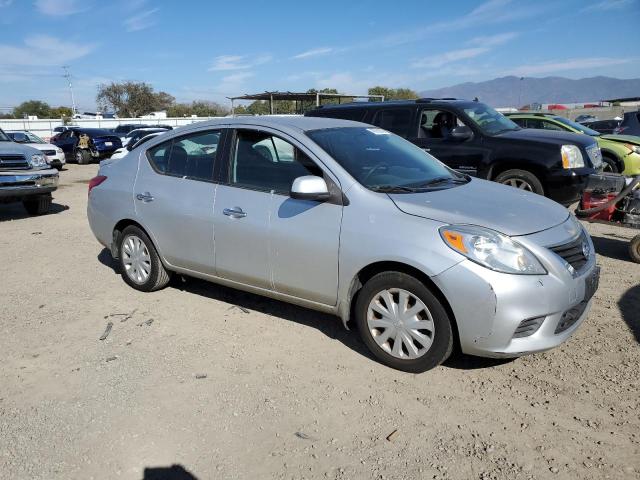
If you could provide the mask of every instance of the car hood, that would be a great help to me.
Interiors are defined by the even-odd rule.
[[[620,135],[609,134],[598,137],[603,139],[623,143],[629,143],[635,145],[640,145],[640,136],[628,135]]]
[[[499,134],[494,138],[506,138],[521,141],[530,141],[543,142],[560,145],[567,144],[579,145],[586,148],[593,146],[596,142],[592,137],[580,133],[576,133],[536,129],[520,129]]]
[[[41,152],[34,148],[27,145],[20,144],[13,142],[6,142],[2,141],[0,144],[0,154],[27,155],[39,154]]]
[[[568,210],[555,202],[539,195],[496,183],[479,179],[472,179],[469,183],[451,188],[427,192],[389,195],[398,208],[405,213],[450,224],[466,224],[486,227],[510,236],[520,236],[542,231],[563,223],[569,216]]]
[[[44,143],[28,143],[30,144],[26,144],[26,145],[39,150],[56,150],[60,147],[58,147],[52,144]]]

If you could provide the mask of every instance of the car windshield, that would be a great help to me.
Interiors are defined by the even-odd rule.
[[[7,142],[12,141],[4,132],[4,131],[0,129],[0,141],[3,141]]]
[[[589,128],[582,124],[575,122],[563,117],[554,117],[554,121],[555,120],[571,128],[579,131],[585,134],[592,136],[600,136],[601,134],[593,129]]]
[[[497,111],[481,103],[478,103],[472,107],[464,108],[464,111],[475,124],[484,132],[489,135],[495,135],[506,132],[521,129],[518,125]]]
[[[30,143],[43,144],[47,143],[42,139],[36,135],[30,132],[24,132]]]
[[[442,188],[469,181],[468,177],[453,171],[418,147],[396,135],[380,128],[352,127],[307,131],[307,135],[319,146],[333,158],[362,185],[375,191],[398,192],[408,192],[438,187]]]

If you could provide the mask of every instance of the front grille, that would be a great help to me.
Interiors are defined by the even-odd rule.
[[[588,301],[584,301],[564,312],[556,328],[554,333],[557,334],[564,332],[577,322],[587,307]]]
[[[584,245],[587,241],[583,233],[574,240],[568,243],[550,248],[550,250],[554,252],[572,266],[575,271],[579,271],[583,266],[587,264],[588,259],[585,255],[585,250]]]
[[[602,154],[600,148],[596,145],[591,147],[587,148],[587,153],[594,169],[599,170],[603,165]]]
[[[47,156],[54,156],[56,155],[56,151],[54,150],[44,150],[43,153]]]
[[[527,319],[522,321],[517,328],[514,333],[513,338],[520,338],[529,336],[535,333],[539,329],[546,317],[537,317],[535,318]]]
[[[10,170],[25,169],[29,169],[30,167],[29,163],[23,155],[9,154],[0,154],[0,170]]]

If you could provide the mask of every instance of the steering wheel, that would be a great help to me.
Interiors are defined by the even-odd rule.
[[[388,167],[387,163],[382,162],[377,164],[362,178],[361,182],[364,183],[377,171],[383,167]]]

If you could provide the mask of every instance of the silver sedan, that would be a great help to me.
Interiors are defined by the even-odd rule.
[[[599,278],[592,243],[587,233],[567,210],[544,197],[457,173],[414,145],[387,131],[356,122],[322,118],[265,116],[221,119],[194,124],[154,138],[120,159],[103,161],[98,174],[89,185],[88,217],[93,233],[119,263],[124,281],[141,292],[165,288],[173,273],[193,276],[340,316],[345,326],[352,321],[375,356],[388,366],[411,372],[423,372],[445,361],[456,342],[464,353],[494,357],[511,357],[551,349],[566,340],[586,317]]]

